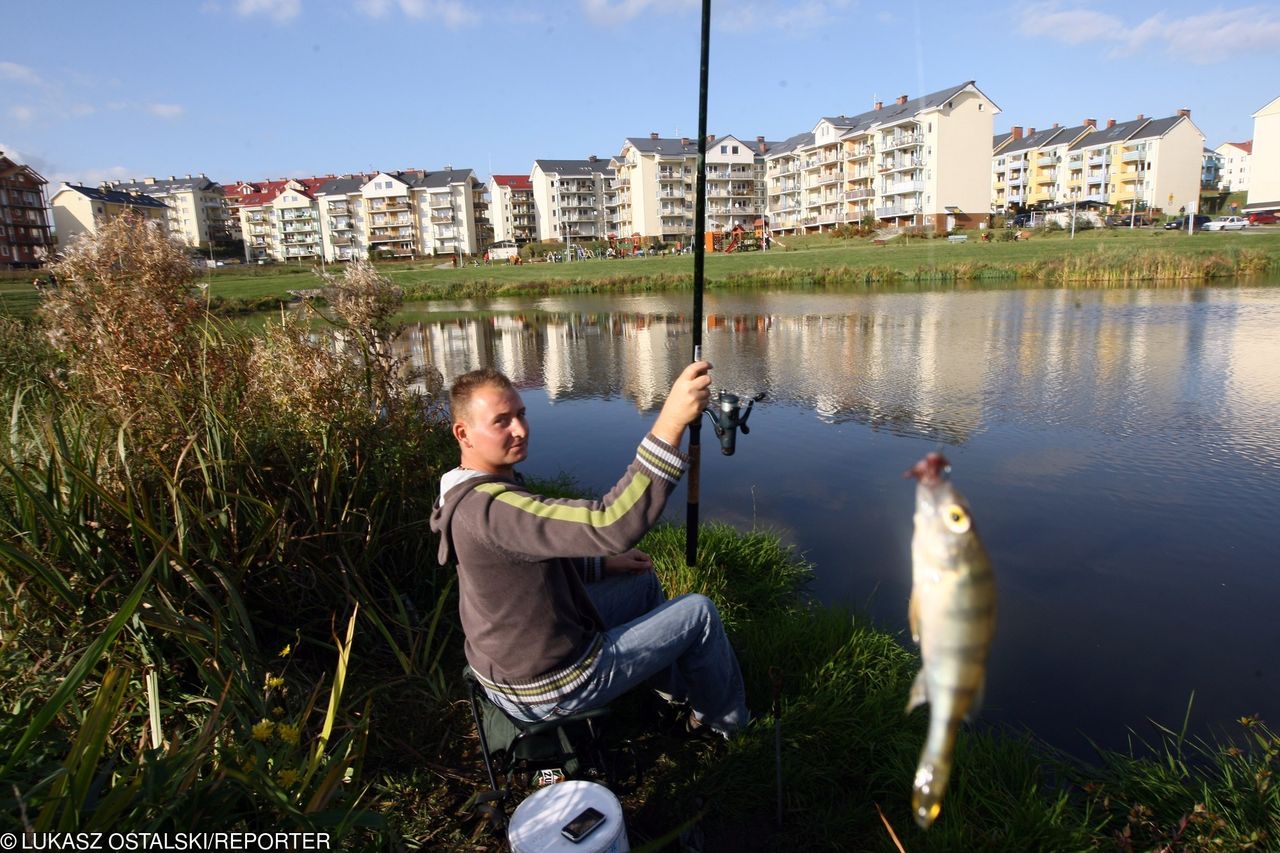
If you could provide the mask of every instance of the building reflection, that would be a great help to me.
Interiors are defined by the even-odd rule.
[[[1257,405],[1256,395],[1277,401],[1276,346],[1259,351],[1256,337],[1236,339],[1236,293],[1217,298],[1211,290],[1038,290],[933,293],[777,294],[708,300],[703,350],[715,364],[715,387],[739,393],[768,392],[770,403],[804,408],[829,423],[857,423],[896,433],[961,444],[983,428],[993,409],[1015,409],[1050,423],[1104,422],[1117,433],[1156,428],[1194,400],[1224,401],[1236,415]],[[451,314],[448,319],[411,322],[395,344],[398,355],[416,368],[436,368],[446,381],[486,363],[502,369],[521,388],[543,388],[550,401],[624,398],[642,412],[655,409],[691,352],[692,322],[672,297],[628,297],[625,308],[587,310],[583,304],[608,304],[561,296],[517,309]],[[1205,419],[1223,420],[1223,411],[1204,412]]]

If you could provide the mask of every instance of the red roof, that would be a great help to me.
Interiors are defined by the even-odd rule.
[[[1229,142],[1229,144],[1241,149],[1247,154],[1252,154],[1252,140],[1248,141],[1240,142]]]
[[[304,186],[303,194],[310,198],[314,198],[314,192],[327,182],[333,180],[333,176],[301,178],[273,180],[258,182],[238,182],[224,187],[225,196],[230,204],[245,207],[261,206],[274,200],[287,186],[292,180]],[[241,185],[253,187],[254,191],[241,195],[238,189]]]
[[[514,190],[532,190],[532,186],[530,178],[526,175],[495,175],[491,177],[498,185],[509,187]]]

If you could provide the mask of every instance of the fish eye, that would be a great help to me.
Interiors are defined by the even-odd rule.
[[[971,526],[971,521],[966,511],[960,505],[952,504],[944,509],[943,516],[944,525],[953,533],[961,534],[967,532]]]

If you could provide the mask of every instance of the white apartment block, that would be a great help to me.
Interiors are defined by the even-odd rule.
[[[1245,211],[1267,211],[1280,212],[1280,96],[1253,114],[1254,128],[1252,143],[1251,165],[1252,173]]]
[[[247,261],[341,261],[359,257],[404,258],[478,253],[489,241],[484,188],[469,169],[432,171],[414,170],[272,182],[262,191],[237,197]]]
[[[884,226],[916,226],[938,231],[959,227],[974,227],[988,215],[991,197],[990,165],[993,116],[1000,110],[971,80],[963,84],[914,99],[901,95],[891,106],[877,102],[872,110],[858,115],[822,118],[809,133],[795,136],[771,148],[766,156],[767,209],[771,230],[787,233],[822,231],[844,224],[871,219]]]
[[[611,229],[605,206],[605,182],[612,182],[613,170],[607,162],[593,156],[585,160],[562,160],[540,159],[535,161],[529,177],[536,211],[537,240],[544,241],[604,240],[610,235]]]
[[[138,181],[111,181],[103,185],[106,189],[144,195],[157,199],[167,205],[168,231],[169,235],[189,246],[207,250],[214,244],[227,245],[233,238],[223,188],[202,174],[181,176],[169,176],[167,180],[148,177]]]
[[[1247,192],[1249,188],[1250,164],[1252,152],[1252,141],[1244,142],[1226,142],[1214,149],[1219,158],[1220,165],[1218,189],[1224,192]]]
[[[520,245],[537,239],[537,214],[532,183],[528,175],[492,175],[488,184],[489,206],[489,216],[495,242],[513,242]]]
[[[611,229],[621,237],[656,237],[666,242],[689,243],[693,238],[695,212],[698,147],[696,139],[665,138],[653,132],[647,137],[627,138],[620,153],[610,161],[616,175],[605,195]],[[764,155],[771,144],[759,135],[750,143],[732,135],[721,137],[709,134],[706,146],[706,230],[727,232],[738,225],[750,231],[764,212]]]
[[[58,244],[62,248],[69,246],[74,239],[83,234],[96,234],[99,228],[110,220],[127,213],[137,214],[167,233],[169,224],[168,207],[160,200],[138,193],[63,183],[50,201]]]

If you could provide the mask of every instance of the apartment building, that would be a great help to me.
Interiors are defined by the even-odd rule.
[[[640,236],[687,244],[692,241],[695,219],[698,143],[690,138],[665,138],[651,132],[648,137],[626,138],[620,153],[609,161],[616,175],[607,188],[606,205],[611,231],[623,236]],[[773,145],[760,136],[751,141],[732,135],[723,136],[709,135],[706,146],[706,230],[730,231],[737,225],[750,230],[765,211],[765,152]]]
[[[1218,189],[1223,192],[1247,192],[1249,188],[1250,163],[1252,152],[1252,140],[1243,142],[1226,142],[1214,149],[1219,158],[1220,166]]]
[[[259,182],[242,182],[232,185],[228,194],[230,206],[237,213],[244,245],[245,261],[251,263],[292,260],[300,263],[320,259],[319,205],[314,194],[329,178],[312,177]]]
[[[170,236],[192,247],[207,250],[213,245],[227,246],[232,240],[229,214],[225,201],[223,187],[202,174],[182,177],[170,176],[166,179],[148,177],[141,180],[113,181],[102,184],[106,189],[150,196],[162,202],[168,207],[168,232]]]
[[[537,239],[541,241],[605,240],[613,229],[606,211],[605,196],[606,183],[614,184],[614,171],[608,162],[593,155],[585,160],[536,159],[529,177],[536,211]]]
[[[766,155],[767,209],[772,229],[786,233],[827,230],[845,223],[871,219],[885,226],[911,226],[939,230],[975,226],[988,216],[991,198],[990,149],[994,114],[1000,110],[971,80],[912,100],[904,94],[888,105],[878,102],[866,113],[821,118],[809,134],[794,137],[771,148]]]
[[[95,234],[102,225],[119,216],[131,213],[142,217],[166,233],[169,225],[168,207],[160,200],[140,193],[63,183],[51,199],[53,219],[59,245],[64,248],[81,234]]]
[[[1250,186],[1247,197],[1246,211],[1267,211],[1280,212],[1280,96],[1253,114],[1254,130],[1252,142]]]
[[[993,211],[1001,213],[1043,209],[1075,202],[1089,202],[1122,209],[1150,207],[1167,210],[1196,207],[1203,168],[1204,136],[1190,120],[1190,110],[1180,110],[1172,117],[1153,119],[1140,115],[1132,121],[1119,123],[1110,118],[1104,128],[1097,128],[1095,119],[1085,119],[1081,126],[1066,128],[1056,126],[1039,132],[1031,127],[1025,135],[1017,125],[1008,133],[993,137],[991,204]]]
[[[53,239],[45,196],[47,181],[30,167],[16,162],[0,153],[0,266],[12,269],[37,267],[49,260],[53,251]]]
[[[532,182],[528,175],[492,175],[488,184],[489,206],[489,217],[495,241],[522,244],[537,239],[537,214]]]
[[[1205,148],[1202,153],[1201,190],[1217,190],[1221,177],[1222,162],[1220,155],[1214,150]]]

